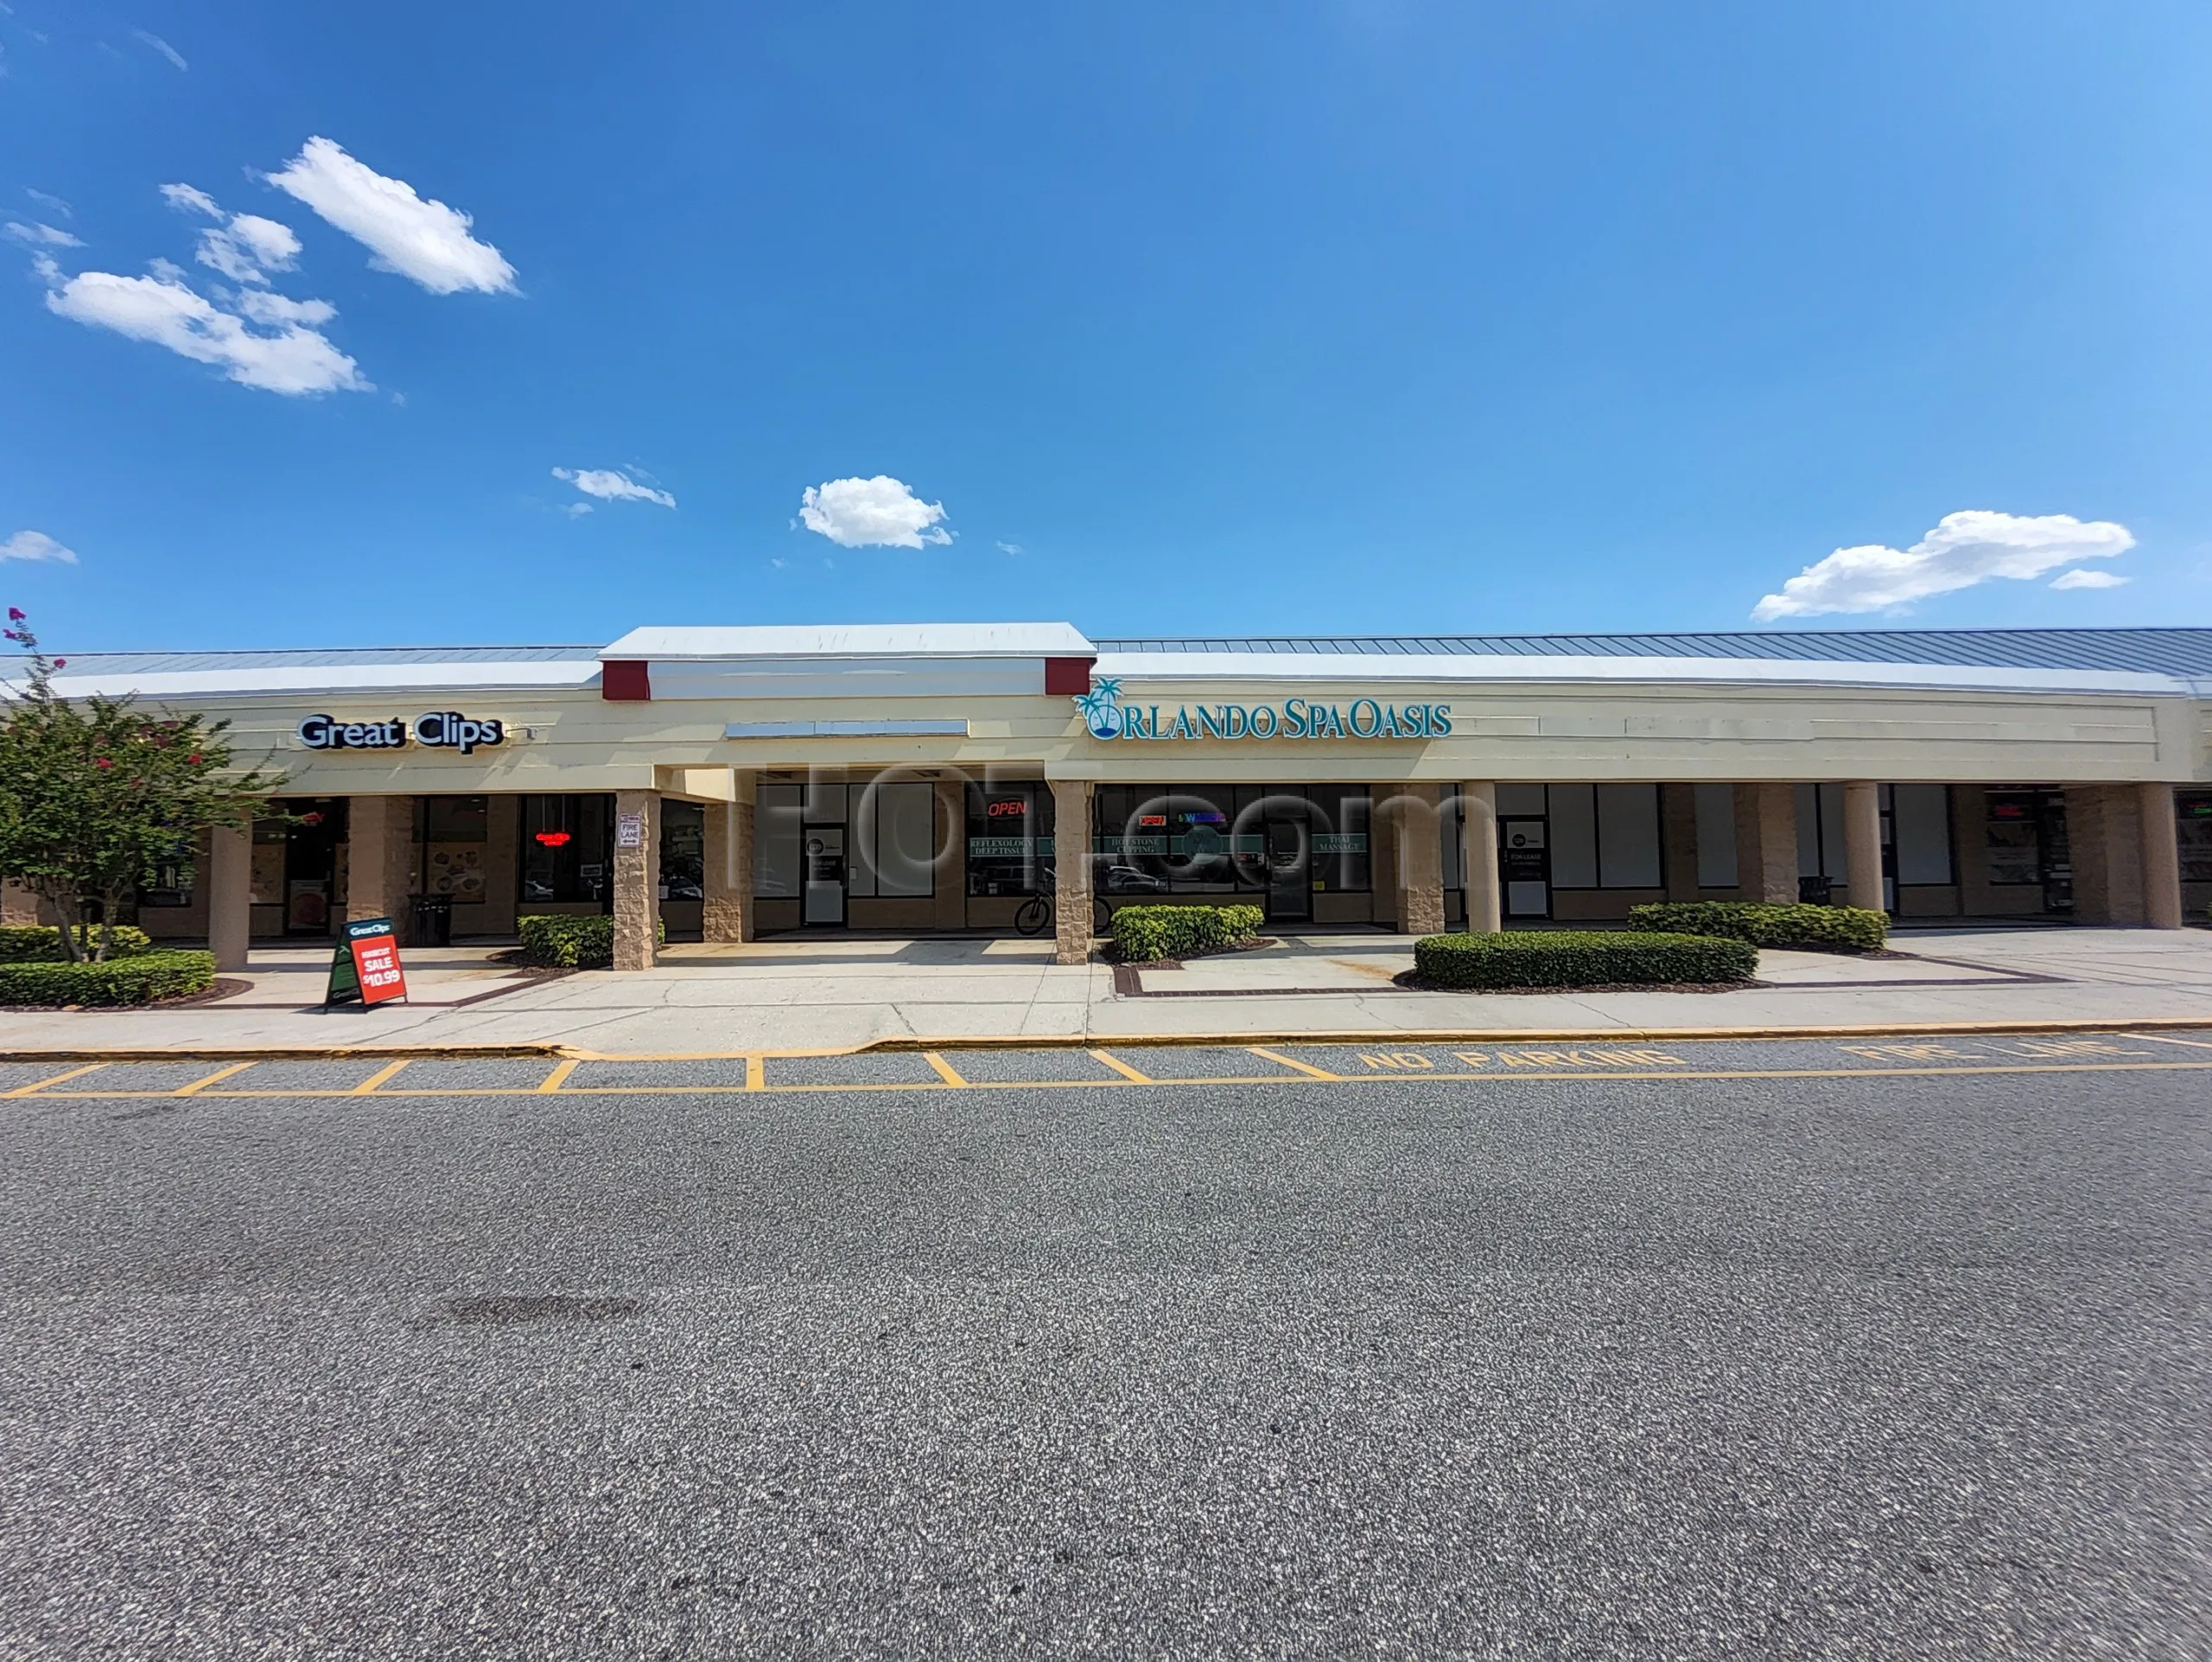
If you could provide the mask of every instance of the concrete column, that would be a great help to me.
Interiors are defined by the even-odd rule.
[[[2073,916],[2076,922],[2120,926],[2140,925],[2145,921],[2143,873],[2144,835],[2139,822],[2139,792],[2129,786],[2068,786],[2064,792],[2074,900]]]
[[[1442,933],[1445,925],[1440,825],[1440,790],[1434,783],[1414,783],[1400,786],[1394,803],[1395,812],[1395,838],[1398,850],[1396,917],[1401,932],[1421,937]]]
[[[1092,946],[1092,864],[1090,857],[1094,786],[1088,780],[1057,780],[1051,783],[1054,800],[1056,888],[1055,899],[1056,942],[1055,962],[1063,965],[1088,964]]]
[[[403,946],[410,940],[409,897],[413,869],[414,798],[408,796],[356,796],[348,804],[348,899],[345,914],[348,921],[387,917]]]
[[[1880,836],[1879,786],[1875,781],[1850,781],[1844,785],[1844,812],[1848,903],[1853,907],[1878,911],[1886,910]]]
[[[207,888],[209,943],[218,971],[246,969],[251,931],[251,825],[242,820],[236,825],[214,827],[212,832],[205,881]]]
[[[941,931],[957,931],[966,927],[967,875],[966,863],[967,827],[966,782],[960,779],[940,779],[935,782],[937,855],[933,872],[933,927]]]
[[[1769,782],[1736,784],[1735,793],[1739,896],[1749,902],[1795,903],[1798,895],[1798,858],[1794,788],[1790,784]]]
[[[1462,783],[1460,787],[1462,853],[1466,912],[1465,928],[1471,933],[1497,933],[1502,927],[1502,909],[1496,806],[1496,790],[1493,783]]]
[[[2153,781],[2138,786],[2145,924],[2152,928],[2181,929],[2184,925],[2177,842],[2177,812],[2172,786]]]
[[[710,943],[741,943],[754,939],[757,933],[752,895],[753,882],[754,806],[747,782],[740,782],[740,800],[707,803],[703,808],[702,940]]]
[[[631,790],[615,793],[616,831],[613,878],[613,944],[612,968],[616,971],[646,971],[655,966],[659,919],[658,894],[660,818],[658,792]],[[629,815],[641,822],[641,846],[622,847],[621,826]]]
[[[520,824],[521,798],[513,794],[491,794],[486,799],[486,838],[485,856],[485,904],[480,927],[486,934],[506,936],[515,933],[519,896]]]
[[[1700,897],[1694,785],[1669,782],[1660,786],[1664,887],[1669,901],[1696,901]]]

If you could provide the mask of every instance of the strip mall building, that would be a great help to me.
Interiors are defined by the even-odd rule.
[[[655,934],[727,942],[798,930],[1003,931],[1039,888],[1054,895],[1060,958],[1084,956],[1101,903],[1234,898],[1262,904],[1276,926],[1432,931],[1611,919],[1656,899],[1846,897],[1910,919],[2027,917],[2176,927],[2212,901],[2212,629],[1842,632],[1702,635],[1091,640],[1064,624],[642,629],[605,646],[76,655],[55,683],[60,693],[126,695],[231,719],[241,757],[267,756],[287,774],[286,818],[218,835],[139,896],[139,921],[157,937],[209,939],[226,965],[242,963],[249,939],[327,937],[340,919],[382,915],[496,939],[529,913],[611,913],[620,967],[649,966]]]

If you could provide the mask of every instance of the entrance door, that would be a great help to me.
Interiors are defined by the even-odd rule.
[[[1504,914],[1507,918],[1548,918],[1549,914],[1549,878],[1547,822],[1543,818],[1500,818],[1498,824],[1500,874]]]
[[[287,935],[328,936],[335,895],[337,849],[346,830],[345,803],[329,798],[284,803],[297,818],[287,831],[284,862],[284,932]]]
[[[846,920],[846,863],[845,828],[840,825],[807,827],[802,835],[804,865],[803,920],[805,925],[842,926]]]
[[[1306,825],[1295,818],[1268,819],[1265,827],[1267,871],[1266,915],[1270,921],[1306,921],[1312,916],[1310,844]]]

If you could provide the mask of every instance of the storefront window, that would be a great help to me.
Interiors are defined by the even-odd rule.
[[[669,800],[662,804],[659,856],[659,899],[696,901],[703,898],[704,809],[701,804]]]
[[[967,789],[967,863],[969,893],[973,895],[1027,895],[1050,882],[1054,832],[1052,793],[1048,785],[1036,781],[1001,786],[969,785]]]
[[[2212,791],[2183,791],[2176,793],[2177,827],[2181,881],[2187,882],[2212,882]]]
[[[1096,887],[1104,894],[1131,897],[1147,893],[1273,896],[1270,904],[1281,909],[1293,888],[1302,893],[1363,891],[1370,886],[1369,831],[1370,798],[1367,786],[1103,786],[1096,792],[1093,846]]]
[[[523,903],[598,903],[604,911],[612,905],[613,797],[606,794],[526,795],[521,801],[521,900]]]
[[[486,848],[488,815],[486,798],[480,795],[422,798],[418,812],[419,837],[423,843],[424,893],[445,896],[460,904],[478,904],[486,901]]]
[[[191,905],[196,874],[193,849],[188,843],[180,842],[171,844],[155,863],[147,883],[138,890],[138,906],[149,908],[185,907]]]

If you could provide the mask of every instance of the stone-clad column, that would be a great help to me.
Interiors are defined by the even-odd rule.
[[[412,796],[357,796],[349,799],[347,814],[348,856],[348,896],[346,911],[347,920],[388,918],[401,944],[411,943],[409,893],[412,876],[415,804]]]
[[[1874,781],[1850,781],[1844,785],[1844,822],[1849,905],[1879,912],[1886,909],[1880,835],[1879,785]]]
[[[243,820],[234,825],[212,829],[206,878],[207,888],[209,943],[218,970],[245,970],[251,932],[251,825]]]
[[[1735,793],[1739,896],[1749,902],[1794,903],[1799,895],[1795,790],[1789,783],[1764,782],[1736,784]]]
[[[653,968],[658,944],[659,798],[656,792],[632,790],[615,793],[616,834],[613,863],[613,948],[612,968],[617,971],[643,971]],[[624,846],[624,826],[634,819],[636,826],[635,846]]]
[[[2065,787],[2065,806],[2074,899],[2073,915],[2075,922],[2120,926],[2139,925],[2145,921],[2142,860],[2145,842],[2139,816],[2139,796],[2134,786],[2070,784]]]
[[[1462,852],[1467,931],[1471,933],[1497,933],[1502,928],[1502,908],[1494,783],[1462,783],[1460,787]]]
[[[1089,780],[1058,780],[1051,782],[1054,802],[1056,964],[1077,965],[1089,963],[1092,944],[1092,863],[1090,858],[1094,786]]]
[[[1398,899],[1397,920],[1401,932],[1418,937],[1442,933],[1445,925],[1440,825],[1440,786],[1432,783],[1410,783],[1400,786],[1395,800]]]
[[[753,884],[754,807],[748,779],[740,774],[737,799],[731,802],[709,802],[703,808],[702,939],[710,943],[738,943],[754,939],[756,933],[752,892]]]
[[[2151,928],[2179,929],[2184,927],[2177,842],[2177,811],[2173,786],[2162,781],[2139,786],[2145,922]]]
[[[1696,786],[1689,783],[1669,783],[1660,786],[1664,890],[1668,901],[1695,901],[1700,898],[1698,872],[1700,855],[1696,832]]]

